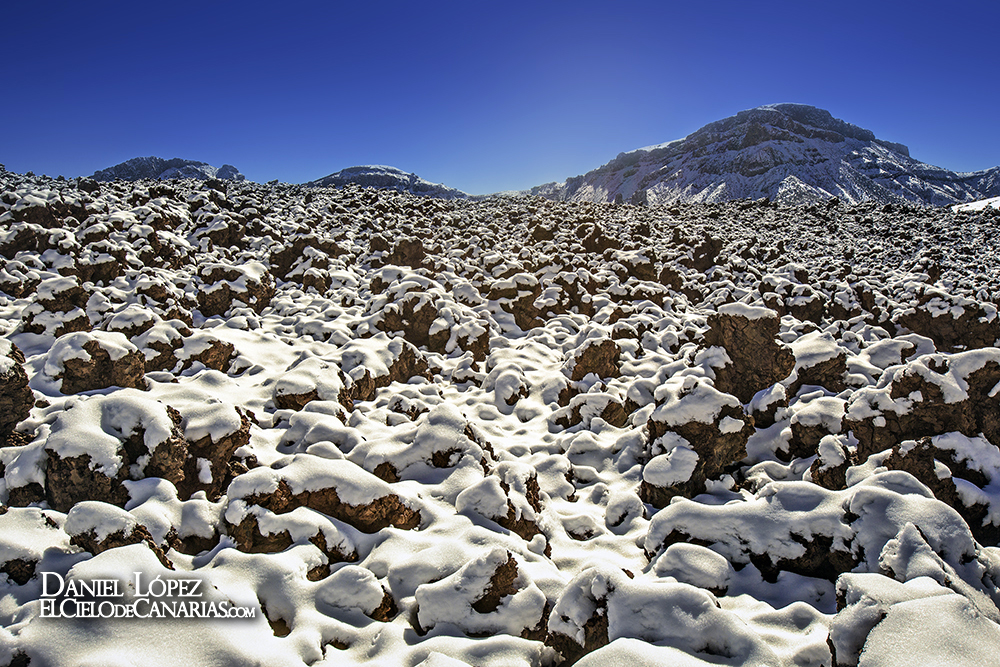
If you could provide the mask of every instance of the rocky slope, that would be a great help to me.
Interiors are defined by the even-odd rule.
[[[530,192],[556,200],[606,202],[619,200],[632,203],[681,202],[720,202],[743,198],[766,198],[786,204],[808,203],[836,197],[845,202],[903,202],[943,205],[1000,196],[1000,167],[969,173],[956,173],[912,159],[906,146],[877,139],[873,133],[835,118],[827,111],[801,104],[777,104],[752,109],[710,124],[681,140],[619,154],[614,160],[586,174],[533,188]]]
[[[241,181],[246,178],[236,167],[227,164],[218,169],[204,162],[175,158],[169,160],[153,156],[133,158],[109,168],[95,172],[91,178],[98,181],[111,181],[115,180],[134,181],[146,179],[160,180],[193,178],[198,180],[219,179]]]
[[[352,167],[339,171],[317,180],[306,183],[306,187],[341,187],[351,184],[369,188],[393,190],[400,192],[446,199],[467,198],[468,194],[441,184],[432,183],[412,173],[408,173],[394,167],[374,165]]]
[[[137,645],[146,664],[507,666],[642,664],[816,667],[899,665],[902,645],[912,665],[990,664],[1000,643],[1000,347],[1000,264],[994,207],[975,212],[876,203],[788,206],[775,201],[640,207],[521,198],[448,201],[389,191],[183,180],[170,183],[59,181],[0,173],[0,591],[0,665],[116,664],[135,659]],[[247,619],[43,619],[42,577],[48,571],[75,582],[112,577],[202,581],[200,602],[251,610]],[[139,605],[134,587],[114,598],[121,605]]]

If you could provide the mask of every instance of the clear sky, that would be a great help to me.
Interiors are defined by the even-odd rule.
[[[961,172],[1000,166],[1000,2],[728,2],[453,1],[446,2],[247,0],[54,2],[14,0],[3,7],[1,48],[4,91],[0,101],[0,161],[10,170],[79,177],[137,156],[179,157],[236,166],[253,181],[305,182],[356,164],[387,164],[474,194],[524,188],[586,172],[631,149],[683,137],[707,123],[762,104],[788,102],[812,103],[887,140],[908,144],[913,158]]]

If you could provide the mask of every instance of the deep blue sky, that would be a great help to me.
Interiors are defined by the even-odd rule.
[[[883,138],[908,144],[915,159],[967,172],[1000,165],[1000,76],[996,46],[1000,37],[1000,3],[996,2],[668,2],[488,2],[484,0],[461,2],[274,2],[234,1],[28,2],[17,0],[3,7],[1,48],[4,91],[0,105],[0,160],[10,170],[77,177],[137,156],[183,157],[215,164],[232,163],[254,181],[303,182],[357,164],[388,164],[475,194],[522,188],[587,172],[626,150],[683,137],[707,123],[764,103],[801,102],[818,106]]]

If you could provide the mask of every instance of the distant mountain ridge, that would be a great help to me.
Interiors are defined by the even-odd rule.
[[[787,204],[807,203],[837,197],[848,203],[871,201],[946,205],[1000,196],[1000,167],[969,173],[954,172],[912,159],[906,146],[876,138],[871,131],[833,117],[828,111],[801,104],[774,104],[739,112],[734,116],[708,124],[683,139],[622,153],[601,167],[561,183],[548,183],[525,191],[551,199],[573,201],[620,201],[636,203],[691,202],[718,202],[744,198],[767,198]]]
[[[169,160],[153,156],[134,158],[103,170],[95,172],[91,178],[100,181],[122,180],[131,181],[146,179],[155,179],[159,180],[192,178],[199,180],[217,179],[242,181],[246,178],[236,167],[226,164],[218,168],[204,162],[175,158]]]
[[[394,167],[381,165],[367,165],[347,168],[324,177],[304,184],[308,187],[341,187],[350,184],[379,189],[390,189],[413,194],[447,199],[468,198],[467,194],[459,190],[440,184],[433,183],[422,178],[413,173],[408,173]]]

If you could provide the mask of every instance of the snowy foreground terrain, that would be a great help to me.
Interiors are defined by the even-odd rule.
[[[997,210],[830,204],[790,207],[761,202],[645,207],[526,199],[439,200],[394,193],[214,181],[124,182],[58,181],[0,173],[0,665],[401,665],[412,667],[547,665],[994,665],[1000,643],[1000,339]],[[105,602],[145,617],[78,618]],[[239,610],[246,618],[205,618],[218,609]]]

